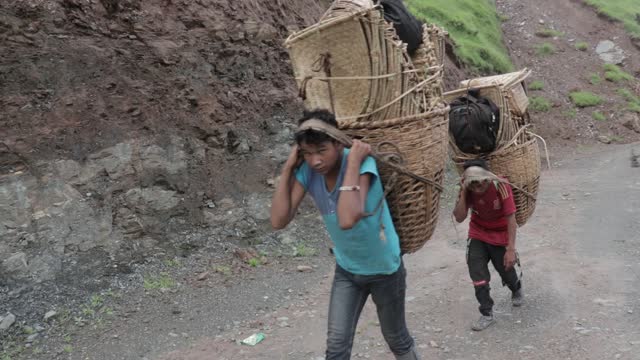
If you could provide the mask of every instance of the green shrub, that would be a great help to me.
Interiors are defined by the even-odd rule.
[[[617,83],[624,80],[629,82],[635,78],[633,76],[625,72],[617,66],[612,64],[607,64],[604,66],[605,72],[605,79],[612,82]]]
[[[578,50],[583,51],[587,51],[589,47],[589,44],[585,42],[579,42],[575,44],[575,48]]]
[[[548,43],[545,42],[536,46],[536,54],[540,56],[544,56],[553,54],[556,50],[554,46],[552,44]]]
[[[556,37],[560,37],[564,34],[563,33],[552,29],[547,28],[545,29],[541,29],[537,31],[536,31],[535,35],[544,38]]]
[[[160,276],[153,276],[144,279],[144,289],[149,290],[166,289],[170,289],[176,285],[174,279],[170,278],[168,273],[160,273]]]
[[[534,81],[533,81],[529,84],[528,89],[531,90],[535,91],[538,90],[543,90],[544,87],[544,83],[540,80],[536,80]]]
[[[576,106],[581,107],[587,107],[600,105],[604,101],[598,96],[590,92],[584,91],[575,91],[570,93],[570,99]]]
[[[599,85],[600,84],[602,80],[599,74],[595,73],[592,73],[590,76],[590,80],[589,80],[591,84],[595,85]]]
[[[592,114],[593,119],[599,121],[606,121],[606,116],[600,112],[598,111],[594,111]]]
[[[640,103],[630,102],[629,105],[628,109],[631,111],[638,113],[640,113]]]
[[[261,265],[261,261],[259,259],[255,258],[252,258],[248,260],[248,264],[252,267],[259,267],[257,266]]]
[[[551,102],[545,98],[540,96],[533,96],[530,98],[529,107],[530,109],[535,112],[546,112],[550,110],[552,106]]]
[[[569,118],[573,119],[577,117],[577,109],[576,111],[575,107],[564,112],[564,115]]]

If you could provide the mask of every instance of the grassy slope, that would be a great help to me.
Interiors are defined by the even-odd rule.
[[[640,38],[640,0],[583,0],[587,3],[597,8],[602,13],[611,18],[621,21],[624,25],[627,31],[636,38]]]
[[[494,0],[405,0],[409,8],[416,16],[428,22],[437,24],[447,30],[456,44],[456,54],[465,63],[477,71],[489,74],[509,72],[514,68],[503,44],[502,33],[499,19],[497,14]]]

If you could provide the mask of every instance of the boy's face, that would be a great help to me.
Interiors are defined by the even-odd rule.
[[[469,190],[477,194],[482,194],[486,192],[490,184],[490,181],[486,180],[484,181],[473,181],[469,186]]]
[[[326,141],[319,144],[310,144],[303,142],[299,144],[300,151],[305,161],[313,170],[323,175],[327,175],[330,171],[339,166],[339,159],[341,158],[343,150],[343,146],[332,141]]]

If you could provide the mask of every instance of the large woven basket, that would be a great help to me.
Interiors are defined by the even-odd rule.
[[[426,184],[405,175],[397,174],[389,167],[379,162],[379,169],[382,181],[389,193],[387,199],[396,229],[400,238],[401,248],[404,253],[412,253],[423,247],[433,234],[438,217],[440,195],[442,186],[447,148],[448,116],[448,108],[441,104],[440,108],[431,112],[409,117],[365,123],[357,122],[342,125],[341,129],[353,138],[362,140],[375,147],[384,142],[393,143],[399,150],[404,159],[405,168],[415,174],[431,180],[440,186]],[[382,147],[379,151],[396,151],[392,148]]]
[[[524,81],[532,72],[526,68],[519,71],[510,73],[462,81],[460,84],[461,88],[490,86],[494,85],[498,86],[503,92],[509,106],[509,108],[515,115],[522,116],[527,112],[529,102],[524,85]]]
[[[413,115],[432,110],[442,101],[442,66],[438,52],[438,45],[431,41],[447,34],[432,27],[424,32],[423,43],[412,60],[406,53],[406,45],[399,40],[392,25],[384,21],[380,9],[338,11],[342,16],[329,16],[321,22],[292,35],[284,42],[289,51],[294,71],[306,108],[324,108],[333,111],[339,121],[376,121]]]
[[[486,160],[490,170],[497,175],[506,177],[513,186],[514,198],[517,210],[516,215],[516,220],[519,226],[524,226],[535,210],[541,170],[540,150],[536,138],[527,133],[523,128],[516,138],[501,149],[486,155],[474,155],[462,153],[451,139],[450,144],[452,152],[452,158],[460,175],[463,171],[463,165],[466,160],[481,158]]]

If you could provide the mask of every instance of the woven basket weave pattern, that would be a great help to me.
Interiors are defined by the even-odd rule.
[[[360,139],[371,144],[377,144],[387,141],[392,142],[400,148],[404,157],[406,169],[413,173],[432,180],[442,186],[447,147],[446,142],[448,127],[448,111],[440,111],[429,114],[424,114],[424,117],[416,117],[412,120],[399,121],[395,124],[344,129],[346,133],[355,139]],[[405,175],[396,175],[395,182],[391,181],[395,171],[380,163],[379,168],[381,179],[385,185],[392,186],[387,199],[397,232],[401,240],[401,248],[404,253],[411,253],[419,250],[433,234],[438,216],[440,192],[435,186],[422,183]]]

